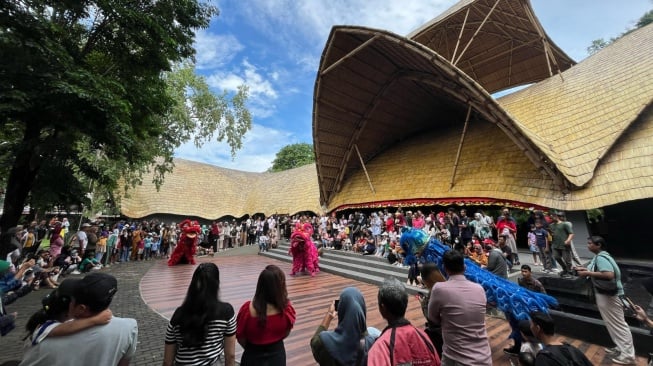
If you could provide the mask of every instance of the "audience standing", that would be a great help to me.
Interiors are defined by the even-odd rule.
[[[176,309],[168,325],[165,337],[164,360],[163,364],[167,366],[176,365],[213,365],[223,359],[226,366],[235,366],[236,318],[233,307],[229,304],[219,301],[218,296],[220,282],[218,267],[212,263],[202,263],[195,270],[185,299],[181,306]]]
[[[428,307],[429,320],[434,324],[441,326],[444,343],[443,347],[442,366],[477,365],[492,365],[491,351],[485,326],[486,300],[485,292],[481,286],[466,279],[464,275],[465,267],[463,254],[451,249],[443,255],[443,265],[448,278],[447,282],[437,283],[433,286]]]
[[[288,298],[284,273],[280,268],[274,265],[268,265],[259,276],[255,294],[252,300],[244,303],[240,309],[237,318],[237,330],[236,334],[237,340],[244,350],[240,363],[241,366],[286,366],[286,354],[283,340],[288,336],[295,322],[295,311]]]
[[[624,305],[620,297],[624,295],[620,269],[614,260],[607,251],[607,244],[601,236],[593,236],[588,239],[588,249],[595,255],[589,264],[587,268],[581,267],[576,268],[579,276],[591,279],[594,286],[596,302],[599,311],[612,340],[617,345],[613,348],[607,348],[606,352],[612,356],[611,360],[618,364],[635,364],[635,352],[632,335],[628,325],[625,320],[623,309]],[[614,290],[603,289],[599,284],[599,280],[613,284]]]
[[[88,365],[128,365],[136,350],[138,330],[136,319],[121,318],[113,316],[107,324],[88,328],[64,337],[46,337],[37,344],[27,350],[20,365],[26,366],[33,365],[65,366]],[[81,279],[66,279],[63,284],[64,289],[68,287],[70,296],[68,317],[76,319],[83,319],[95,317],[99,314],[108,309],[117,290],[117,281],[112,275],[96,272],[88,275]],[[74,354],[69,353],[74,349]]]

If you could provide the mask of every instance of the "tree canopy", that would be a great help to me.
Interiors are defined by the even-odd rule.
[[[269,171],[274,172],[282,171],[302,166],[315,162],[315,157],[312,145],[307,143],[297,143],[293,144],[287,145],[280,149],[275,158]]]
[[[77,195],[86,187],[95,186],[112,193],[122,180],[127,185],[140,183],[144,172],[153,169],[155,174],[154,184],[161,185],[165,174],[173,169],[172,159],[175,148],[192,139],[198,146],[211,139],[228,141],[233,153],[241,147],[243,134],[251,128],[251,117],[246,107],[248,89],[243,85],[234,96],[212,94],[204,79],[195,74],[193,60],[195,31],[208,26],[212,17],[218,14],[217,7],[195,0],[151,0],[147,1],[99,0],[64,1],[54,0],[3,1],[0,5],[0,47],[4,55],[0,60],[0,157],[6,185],[4,207],[0,228],[3,232],[17,223],[24,206],[28,201],[56,203],[70,193]],[[46,192],[52,188],[64,191],[59,195]]]
[[[593,40],[591,44],[587,49],[587,52],[591,55],[599,51],[612,43],[622,37],[630,33],[635,30],[643,27],[653,22],[653,10],[650,10],[643,15],[637,22],[633,28],[627,30],[617,37],[613,37],[606,41],[605,39],[601,38]]]

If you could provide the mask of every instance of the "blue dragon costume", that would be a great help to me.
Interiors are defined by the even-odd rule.
[[[518,320],[529,319],[529,313],[536,311],[548,312],[549,307],[557,306],[557,300],[549,295],[534,292],[521,287],[517,284],[502,278],[482,268],[470,259],[465,258],[466,269],[464,274],[467,279],[482,286],[486,294],[487,302],[495,304],[499,310],[511,315]],[[422,230],[404,227],[400,240],[401,247],[405,254],[404,264],[413,265],[418,262],[431,262],[436,264],[442,273],[446,275],[442,261],[443,255],[452,249],[435,239],[430,239],[428,235]]]

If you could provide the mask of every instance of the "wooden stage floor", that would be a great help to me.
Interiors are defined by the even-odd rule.
[[[349,286],[355,286],[363,293],[367,306],[367,324],[382,330],[386,324],[379,313],[376,299],[378,287],[328,273],[320,272],[315,277],[305,276],[286,276],[289,296],[297,313],[296,323],[285,343],[287,354],[287,364],[293,366],[316,365],[310,349],[309,342],[332,301],[338,297],[342,289]],[[231,303],[236,312],[244,302],[250,300],[254,293],[259,272],[268,264],[274,264],[280,267],[287,275],[290,271],[290,264],[253,254],[238,256],[217,256],[213,258],[200,258],[199,262],[210,261],[216,263],[220,270],[221,289],[220,298],[224,301]],[[183,300],[195,266],[183,265],[168,267],[164,261],[159,261],[142,279],[140,285],[141,295],[146,304],[164,317],[168,319]],[[510,344],[507,338],[511,329],[505,320],[487,317],[486,321],[491,346],[494,365],[511,365],[502,350]],[[600,346],[565,337],[560,339],[580,348],[595,365],[608,365],[612,364]],[[408,307],[406,318],[417,326],[423,326],[424,320],[418,300],[411,296]],[[645,359],[639,356],[637,365],[645,365]],[[243,350],[237,345],[237,360]],[[332,321],[330,329],[334,328],[337,323]],[[164,335],[160,335],[162,343]]]

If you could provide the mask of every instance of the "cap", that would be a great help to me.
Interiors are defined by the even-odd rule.
[[[80,226],[84,228],[88,227],[91,227],[91,224],[87,223],[85,223]]]
[[[62,282],[59,288],[62,293],[70,296],[75,299],[76,304],[82,304],[86,305],[93,311],[100,311],[106,309],[111,302],[113,297],[117,291],[117,281],[115,277],[105,273],[93,272],[80,279],[67,279]]]
[[[565,217],[565,212],[563,211],[556,210],[558,211],[554,211],[553,215],[559,216],[561,217]]]
[[[10,267],[10,263],[9,262],[4,260],[0,260],[0,274],[3,274],[8,271]]]

